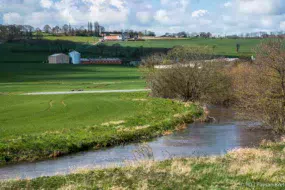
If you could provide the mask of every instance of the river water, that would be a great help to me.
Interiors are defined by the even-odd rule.
[[[142,144],[137,143],[124,146],[119,146],[102,150],[82,152],[75,154],[51,160],[5,166],[0,168],[0,180],[15,179],[34,178],[42,176],[51,176],[61,174],[66,174],[71,173],[77,170],[84,169],[101,168],[113,166],[122,165],[129,161],[134,162],[138,160],[148,159],[163,160],[175,157],[185,157],[217,155],[223,155],[229,150],[242,147],[251,147],[258,146],[263,139],[273,140],[274,136],[267,131],[250,131],[244,126],[245,122],[235,120],[233,111],[229,109],[217,107],[212,107],[210,110],[210,116],[215,117],[217,121],[213,123],[206,123],[196,122],[190,125],[186,130],[177,132],[171,135],[158,138],[150,142]]]

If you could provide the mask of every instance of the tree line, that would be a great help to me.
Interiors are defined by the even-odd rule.
[[[271,38],[285,38],[285,32],[281,31],[275,32],[261,32],[263,31],[258,32],[246,33],[236,34],[226,35],[228,34],[222,35],[215,35],[210,32],[194,32],[190,33],[183,31],[182,32],[174,33],[166,33],[160,37],[167,37],[186,38],[218,38],[237,39],[250,39]]]

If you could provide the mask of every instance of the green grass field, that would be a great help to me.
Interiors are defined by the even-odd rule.
[[[190,46],[208,46],[212,49],[214,45],[215,46],[214,51],[216,54],[226,56],[249,56],[253,55],[253,48],[254,48],[262,41],[258,39],[236,39],[238,40],[232,39],[202,39],[198,38],[196,39],[188,39],[158,40],[151,40],[132,42],[134,41],[126,42],[105,42],[106,45],[111,46],[115,44],[119,44],[123,47],[142,47],[140,46],[147,48],[171,48],[175,46],[185,45]],[[236,53],[236,45],[238,42],[241,46],[240,53]]]
[[[99,38],[95,37],[74,36],[58,36],[44,35],[43,39],[48,40],[52,40],[52,41],[56,40],[60,40],[69,41],[80,43],[95,43],[99,41]]]

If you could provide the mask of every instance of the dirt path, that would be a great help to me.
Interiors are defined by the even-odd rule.
[[[56,95],[73,94],[91,94],[95,93],[93,94],[100,93],[123,93],[140,92],[149,91],[149,89],[134,89],[130,90],[106,90],[90,91],[74,91],[58,92],[39,92],[25,93],[20,95]]]

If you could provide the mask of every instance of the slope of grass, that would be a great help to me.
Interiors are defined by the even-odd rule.
[[[50,91],[68,91],[76,89],[90,90],[111,89],[141,89],[146,87],[145,82],[141,79],[141,75],[137,68],[120,66],[104,65],[77,65],[79,66],[71,65],[53,65],[38,63],[31,64],[29,63],[10,64],[0,64],[3,68],[0,71],[0,92],[27,92]]]
[[[148,98],[146,93],[131,93],[133,94],[89,95],[49,96],[19,96],[18,100],[15,97],[3,96],[5,104],[1,107],[0,116],[1,123],[0,148],[0,165],[12,162],[37,160],[55,157],[92,148],[97,148],[117,145],[123,143],[151,138],[161,135],[164,131],[171,130],[175,130],[178,125],[187,122],[191,122],[195,118],[200,116],[202,112],[196,105],[185,106],[183,103],[175,102],[166,99]]]
[[[31,180],[22,180],[6,182],[2,182],[2,187],[16,189],[22,188],[25,189],[113,189],[203,189],[238,189],[242,190],[259,189],[284,189],[285,185],[285,166],[284,151],[278,151],[271,148],[271,146],[285,146],[285,141],[277,144],[273,143],[265,148],[252,148],[238,149],[231,151],[224,156],[218,157],[210,157],[177,159],[173,159],[161,162],[144,162],[137,165],[131,165],[127,167],[88,171],[80,171],[74,174],[65,176],[43,177]]]

